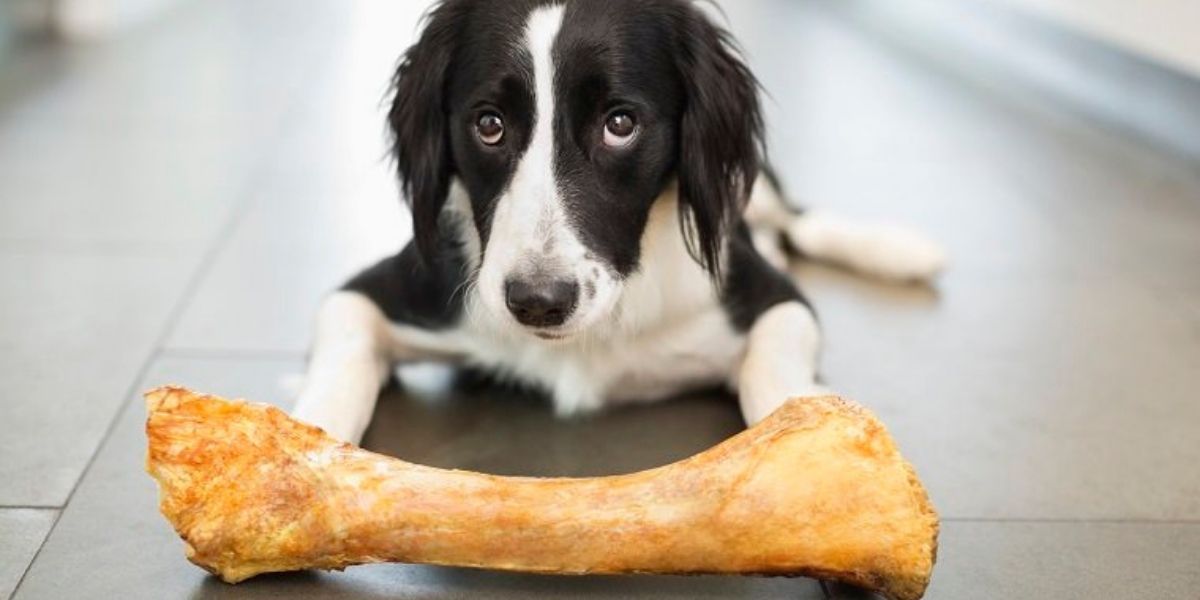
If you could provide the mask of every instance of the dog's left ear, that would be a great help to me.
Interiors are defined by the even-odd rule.
[[[444,96],[457,34],[455,24],[460,22],[466,3],[460,0],[441,0],[428,14],[426,26],[419,40],[403,57],[393,78],[391,107],[388,116],[388,123],[392,136],[392,148],[402,189],[411,207],[414,239],[420,254],[427,263],[435,258],[439,239],[439,218],[448,196],[453,167],[447,135],[447,117],[444,105]]]
[[[689,6],[680,37],[677,67],[686,91],[686,104],[681,121],[678,172],[680,207],[685,239],[694,257],[714,276],[719,275],[721,254],[727,232],[744,207],[760,167],[763,143],[763,128],[757,81],[742,60],[728,32],[716,26],[694,6]]]

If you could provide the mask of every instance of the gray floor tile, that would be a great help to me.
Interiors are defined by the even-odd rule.
[[[1200,227],[1200,175],[1181,167],[1180,162],[1143,155],[1133,156],[1130,147],[1097,154],[1082,144],[1058,142],[1060,156],[1054,161],[1025,168],[1019,184],[1047,210],[1059,235],[1074,245],[1084,248],[1096,260],[1112,263],[1129,281],[1162,286],[1200,286],[1200,236],[1195,234]]]
[[[555,418],[546,399],[517,391],[493,388],[486,381],[464,373],[443,390],[414,392],[412,384],[384,393],[363,443],[366,447],[423,464],[515,476],[572,477],[600,476],[634,472],[667,464],[699,453],[745,428],[735,399],[718,392],[697,394],[659,404],[621,408],[590,418],[565,421]]]
[[[331,68],[317,70],[311,93],[305,93],[293,119],[257,181],[253,205],[170,337],[170,348],[253,349],[301,351],[307,346],[311,320],[320,299],[358,270],[395,251],[410,235],[410,227],[385,150],[385,107],[381,105],[396,59],[407,44],[422,9],[419,4],[357,3],[352,12],[356,15],[352,38],[334,48],[338,59]]]
[[[9,598],[53,524],[58,511],[43,509],[0,509],[0,548],[0,598]]]
[[[1191,320],[1193,330],[1200,337],[1200,286],[1189,288],[1167,288],[1161,292],[1166,296],[1168,302],[1177,307],[1180,312],[1187,318]]]
[[[1097,523],[1002,523],[946,523],[940,539],[939,562],[926,598],[932,600],[1047,598],[1066,600],[1140,600],[1152,598],[1191,598],[1200,586],[1200,574],[1195,558],[1200,552],[1200,524]]]
[[[592,577],[563,579],[414,566],[361,566],[339,574],[306,574],[266,577],[233,587],[215,581],[183,558],[180,542],[157,512],[154,485],[144,471],[143,407],[136,400],[127,406],[115,433],[102,450],[19,591],[17,599],[76,597],[161,598],[165,597],[440,598],[618,598],[641,597],[686,598],[821,598],[819,588],[813,581],[751,578]],[[380,451],[397,451],[407,458],[432,464],[534,474],[575,474],[640,468],[686,456],[740,428],[738,413],[729,398],[717,397],[632,409],[583,422],[565,423],[550,420],[547,407],[531,399],[499,391],[476,391],[423,402],[394,391],[382,400],[379,418],[368,435],[367,446]],[[163,359],[154,366],[138,388],[172,381],[223,394],[266,400],[280,398],[278,379],[300,367],[299,361]],[[64,571],[78,576],[62,578]]]
[[[184,598],[205,578],[182,557],[182,547],[170,527],[158,514],[155,485],[144,472],[145,439],[142,429],[145,409],[135,400],[125,405],[114,435],[106,442],[17,594],[17,598],[111,597]],[[278,396],[277,378],[299,367],[294,362],[206,361],[167,361],[154,365],[137,386],[138,390],[168,383],[177,383],[232,396],[245,396],[268,401]],[[74,573],[70,578],[61,577],[63,573]]]
[[[281,9],[272,2],[215,2],[182,6],[154,25],[106,43],[76,49],[35,46],[15,51],[0,76],[0,196],[0,244],[104,244],[168,243],[211,239],[244,193],[259,163],[282,165],[298,171],[318,165],[329,171],[350,157],[380,164],[383,154],[383,119],[377,113],[395,61],[424,8],[417,3],[317,2],[302,11]],[[363,126],[364,116],[371,116],[369,136]]]
[[[58,506],[63,503],[95,449],[137,373],[166,325],[167,317],[197,263],[193,253],[178,253],[155,257],[62,255],[35,253],[0,253],[0,279],[6,282],[0,298],[0,395],[0,420],[6,429],[0,440],[0,505]]]
[[[59,126],[88,132],[146,130],[153,127],[179,135],[202,133],[216,126],[238,140],[252,140],[279,123],[276,119],[286,113],[286,103],[321,56],[312,52],[322,47],[323,31],[342,33],[349,15],[332,2],[317,2],[307,11],[287,11],[270,2],[185,3],[148,26],[132,29],[124,35],[98,43],[58,49],[38,58],[38,70],[18,70],[6,76],[5,114],[19,121],[38,122],[40,118],[59,119]],[[25,60],[22,48],[13,55]]]
[[[41,122],[41,130],[11,134],[0,131],[0,198],[0,244],[96,248],[149,246],[151,253],[161,246],[198,245],[212,238],[244,195],[256,151],[219,135],[182,138],[159,134],[87,135],[72,131],[46,130],[49,125]]]
[[[947,517],[1200,519],[1200,476],[1192,466],[1200,450],[1194,427],[1200,416],[1194,392],[1200,384],[1200,341],[1184,314],[1163,302],[1157,294],[1116,279],[1009,279],[951,274],[937,291],[888,288],[808,269],[802,276],[825,323],[825,373],[830,386],[878,410],[930,486],[934,501]]]
[[[297,101],[288,95],[303,73],[298,63],[279,60],[291,51],[273,42],[275,28],[252,29],[241,18],[252,12],[251,3],[214,3],[212,10],[200,10],[197,18],[180,15],[113,41],[75,48],[30,44],[13,51],[0,78],[0,173],[0,244],[100,246],[207,241],[226,220],[232,207],[241,199],[255,163],[273,141],[283,117]]]
[[[273,175],[199,287],[167,343],[170,348],[242,349],[304,351],[308,344],[312,321],[321,298],[364,267],[397,250],[409,236],[410,226],[389,173],[381,166],[365,165],[354,175],[311,176],[288,170]]]

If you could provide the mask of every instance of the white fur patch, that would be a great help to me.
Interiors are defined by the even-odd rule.
[[[750,331],[743,362],[732,378],[737,389],[744,418],[750,426],[760,421],[792,397],[827,395],[827,390],[816,383],[816,371],[820,342],[819,328],[811,311],[797,301],[777,305],[759,317]]]
[[[785,230],[790,241],[806,255],[885,279],[899,281],[929,281],[942,271],[946,262],[945,253],[939,245],[917,232],[900,226],[854,222],[819,213],[809,212],[795,219]]]
[[[358,443],[369,424],[382,383],[388,375],[393,358],[388,351],[390,323],[378,307],[364,296],[350,292],[338,292],[327,298],[320,309],[304,387],[292,413],[297,419],[320,427],[336,438],[353,443]]]
[[[468,318],[456,338],[462,345],[467,362],[538,384],[550,392],[559,415],[586,413],[615,402],[653,401],[692,389],[725,383],[744,350],[745,336],[734,330],[722,306],[717,302],[709,276],[688,254],[679,226],[677,200],[673,187],[656,201],[642,239],[642,268],[623,283],[620,299],[605,322],[557,343],[534,339],[497,324],[487,311],[468,309]],[[480,294],[472,301],[481,302]]]

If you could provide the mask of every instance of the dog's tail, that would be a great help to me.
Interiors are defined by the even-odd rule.
[[[894,281],[930,281],[942,271],[946,263],[946,254],[939,244],[913,230],[899,226],[851,221],[819,212],[806,211],[791,219],[784,231],[787,240],[804,257],[829,263],[883,279]]]

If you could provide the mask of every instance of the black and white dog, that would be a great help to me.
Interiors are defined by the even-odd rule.
[[[896,280],[928,279],[938,272],[944,260],[938,246],[904,230],[851,224],[788,207],[764,169],[757,82],[732,47],[729,36],[688,0],[443,0],[431,11],[420,39],[405,55],[394,78],[394,99],[389,116],[399,174],[411,206],[415,238],[402,252],[364,271],[327,299],[320,311],[307,379],[294,414],[345,440],[357,443],[368,425],[381,387],[399,362],[442,360],[479,367],[545,389],[560,415],[584,414],[614,403],[652,401],[694,389],[726,384],[736,391],[747,423],[760,420],[791,396],[822,394],[816,378],[820,334],[812,311],[786,272],[787,251]]]

